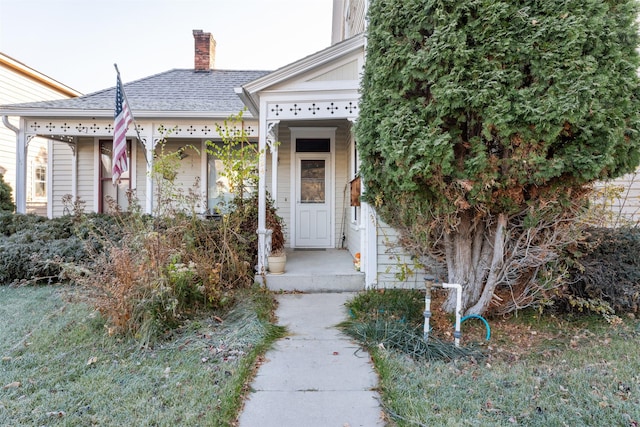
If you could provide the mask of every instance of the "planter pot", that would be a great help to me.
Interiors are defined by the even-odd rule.
[[[269,272],[272,274],[283,274],[285,269],[286,259],[286,255],[279,256],[267,256],[268,266]]]

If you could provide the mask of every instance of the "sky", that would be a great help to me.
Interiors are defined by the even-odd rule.
[[[45,75],[85,94],[115,86],[116,74],[113,64],[117,63],[124,83],[176,68],[194,68],[194,41],[192,31],[198,29],[211,33],[217,43],[215,65],[217,69],[274,70],[330,46],[332,0],[0,0],[0,51]]]

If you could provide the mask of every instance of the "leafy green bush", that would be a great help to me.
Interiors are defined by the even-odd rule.
[[[569,270],[570,278],[566,291],[561,297],[560,302],[568,309],[596,312],[604,314],[615,312],[629,312],[638,313],[640,305],[640,228],[625,228],[592,228],[587,230],[587,237],[573,253],[571,257],[572,266]]]

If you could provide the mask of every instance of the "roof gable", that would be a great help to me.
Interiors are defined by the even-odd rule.
[[[364,50],[365,40],[364,35],[360,34],[279,69],[244,85],[236,90],[253,114],[257,114],[260,96],[265,93],[270,92],[315,91],[325,91],[349,89],[357,90],[359,86],[359,79],[364,60]]]

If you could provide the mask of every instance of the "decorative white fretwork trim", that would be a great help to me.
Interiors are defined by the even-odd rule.
[[[357,117],[359,110],[357,100],[337,100],[335,101],[297,102],[276,102],[267,104],[267,120],[297,119],[336,119],[334,118],[347,119]]]
[[[267,126],[266,143],[270,150],[270,153],[273,154],[276,150],[278,139],[278,128],[279,120],[273,120],[267,122]]]
[[[90,136],[95,137],[113,137],[113,121],[103,120],[86,121],[60,120],[28,120],[26,124],[26,133],[60,140],[64,137]],[[138,134],[146,134],[148,129],[152,129],[152,133],[155,138],[170,137],[197,138],[201,139],[212,138],[221,138],[217,130],[217,126],[225,127],[223,121],[212,121],[210,122],[170,122],[158,123],[137,121]],[[258,121],[244,121],[243,130],[248,137],[253,138],[258,136]],[[127,137],[136,137],[137,133],[133,126],[129,126]],[[234,129],[239,130],[236,126]]]

